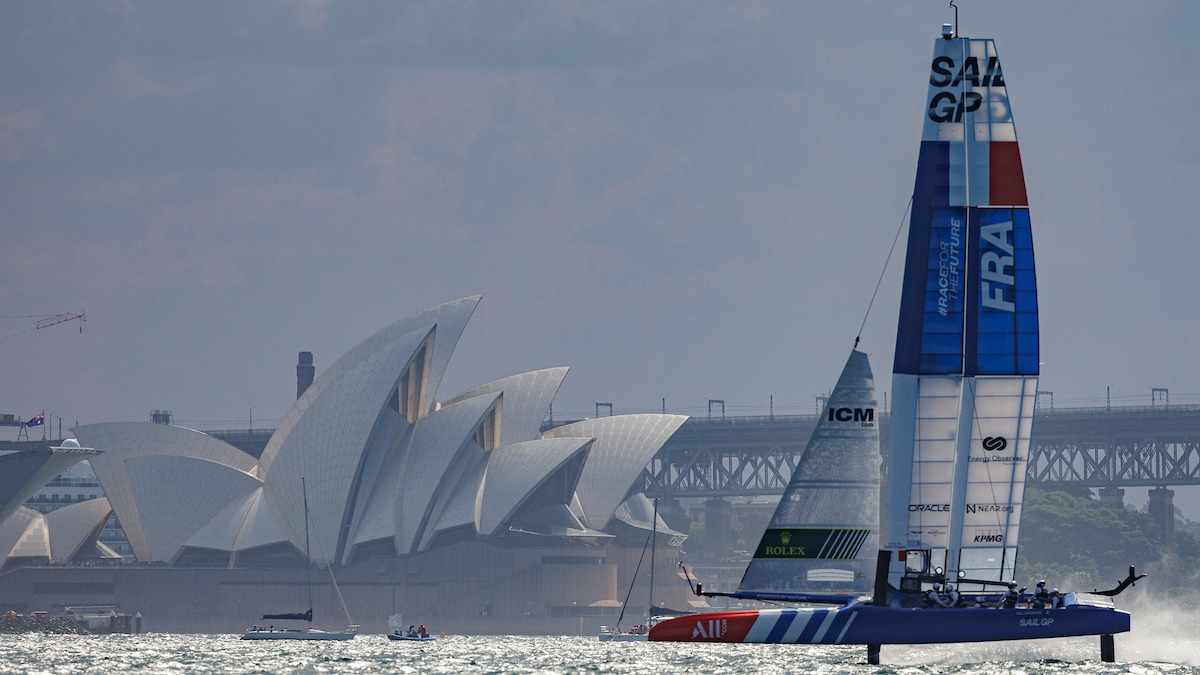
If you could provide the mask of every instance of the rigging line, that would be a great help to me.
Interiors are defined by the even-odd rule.
[[[859,330],[854,342],[854,347],[857,348],[863,330],[881,285],[889,263],[893,254],[901,232],[907,219],[913,203],[914,198],[910,195],[910,199],[901,220],[887,257],[873,293]]]
[[[970,393],[971,415],[975,434],[982,442],[984,437],[981,425],[979,421],[977,406],[978,384],[976,377],[968,379],[964,378],[969,383]],[[988,481],[988,487],[994,504],[999,505],[996,492],[997,486],[991,471],[991,462],[986,462],[984,468]],[[1015,498],[1015,462],[1013,462],[1009,472],[1009,494],[1006,506],[1013,507]],[[1007,533],[1010,520],[1007,516],[1002,519],[1001,512],[995,512],[996,527]],[[1024,378],[1020,378],[1022,382],[1021,392],[1017,399],[1023,401],[1025,389]],[[1013,444],[1017,447],[1020,434],[1019,423],[1021,411],[1018,418],[1018,435]],[[968,463],[970,450],[968,448]],[[1017,450],[1014,446],[1014,455]]]
[[[619,630],[620,625],[627,607],[633,588],[635,582],[640,571],[640,567],[644,559],[646,550],[649,546],[651,539],[654,535],[653,530],[648,536],[641,553],[638,564],[635,569],[634,575],[631,580],[625,601],[622,606],[615,628]],[[651,605],[652,607],[652,598]]]
[[[313,528],[313,536],[316,540],[317,545],[321,556],[326,559],[326,566],[330,576],[333,585],[348,621],[348,624],[353,625],[353,621],[349,612],[345,601],[332,569],[333,561],[326,556],[319,535],[318,528]]]

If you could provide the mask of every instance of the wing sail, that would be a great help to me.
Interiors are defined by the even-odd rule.
[[[910,225],[893,376],[893,417],[881,516],[882,544],[893,551],[927,549],[931,568],[943,568],[950,578],[1012,580],[1038,373],[1038,318],[1032,238],[1026,187],[1005,78],[993,39],[952,38],[935,41]],[[895,584],[906,567],[894,556],[890,580]]]

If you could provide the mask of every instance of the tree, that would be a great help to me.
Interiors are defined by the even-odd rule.
[[[1161,533],[1148,514],[1100,503],[1086,497],[1062,491],[1048,491],[1027,485],[1022,511],[1021,551],[1018,560],[1018,571],[1032,579],[1046,579],[1050,586],[1084,589],[1088,587],[1109,587],[1126,575],[1130,564],[1146,569],[1153,563],[1170,562],[1162,556]]]

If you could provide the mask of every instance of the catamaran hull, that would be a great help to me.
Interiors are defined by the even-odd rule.
[[[643,633],[641,634],[621,633],[617,634],[605,633],[599,633],[599,641],[604,642],[631,642],[646,641],[649,639],[647,634]]]
[[[356,634],[352,632],[329,632],[316,629],[285,629],[270,631],[247,631],[241,636],[241,640],[352,640]]]
[[[649,635],[651,641],[770,643],[797,644],[916,644],[995,641],[1115,634],[1130,631],[1130,613],[1116,609],[1083,605],[1047,610],[978,608],[938,609],[912,609],[855,605],[828,609],[775,609],[709,613],[679,617],[663,621],[652,628]]]

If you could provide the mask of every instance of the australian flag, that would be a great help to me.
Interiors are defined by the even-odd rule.
[[[35,416],[25,423],[27,427],[32,427],[39,426],[44,424],[44,413],[40,413]]]

